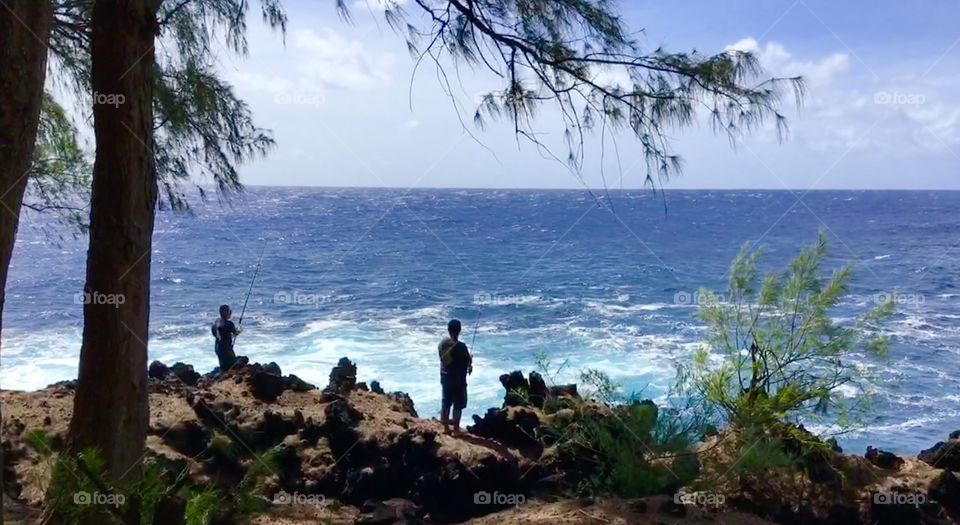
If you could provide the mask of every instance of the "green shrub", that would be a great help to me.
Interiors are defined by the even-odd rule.
[[[156,508],[164,498],[180,498],[186,503],[184,517],[186,525],[208,525],[216,519],[229,516],[232,521],[241,520],[266,507],[266,500],[257,494],[263,493],[265,480],[278,470],[277,463],[281,451],[279,447],[253,457],[241,481],[229,491],[213,487],[191,485],[186,469],[159,459],[144,458],[139,479],[129,483],[110,483],[105,476],[105,464],[99,452],[92,449],[76,454],[54,451],[49,439],[44,432],[37,430],[27,434],[26,443],[41,456],[41,461],[49,465],[50,478],[46,485],[45,512],[66,525],[90,519],[106,524],[130,522],[125,517],[134,502],[139,506],[139,524],[148,525],[154,524]],[[219,445],[205,451],[204,455],[211,457],[234,450],[221,441]]]
[[[695,401],[704,414],[739,429],[739,437],[768,435],[765,431],[777,426],[778,440],[790,441],[801,447],[800,457],[809,449],[828,450],[829,446],[797,426],[825,421],[841,432],[856,428],[870,407],[866,373],[848,359],[855,353],[877,357],[885,356],[888,345],[879,325],[893,310],[892,300],[880,302],[852,321],[840,322],[830,316],[847,293],[851,267],[845,266],[824,277],[820,272],[827,252],[827,239],[822,230],[815,244],[801,251],[782,273],[759,277],[758,266],[760,251],[750,251],[746,245],[733,262],[725,296],[701,289],[699,317],[706,323],[709,336],[690,364],[680,367],[677,390]],[[750,450],[745,465],[756,462],[768,464],[779,463],[779,457],[755,440],[742,447],[745,455]]]
[[[691,440],[686,427],[675,420],[680,416],[674,411],[661,411],[651,400],[640,401],[634,396],[624,398],[620,393],[620,387],[600,370],[586,370],[581,373],[581,384],[588,386],[583,399],[567,398],[548,401],[544,411],[554,415],[542,429],[539,437],[545,444],[557,446],[561,470],[576,479],[578,492],[585,494],[613,494],[623,497],[633,497],[672,492],[696,477],[698,465],[691,451]],[[560,418],[560,409],[569,409]]]

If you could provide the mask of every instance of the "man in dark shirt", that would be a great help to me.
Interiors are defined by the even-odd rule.
[[[449,433],[450,408],[453,407],[453,434],[459,433],[459,428],[462,412],[467,403],[467,375],[472,373],[472,357],[466,345],[458,340],[462,328],[460,320],[455,319],[448,322],[448,337],[444,337],[438,346],[441,368],[442,403],[441,410],[441,421],[444,427],[444,432]]]
[[[230,369],[236,361],[236,356],[233,349],[235,336],[241,334],[241,327],[233,323],[230,319],[232,315],[232,311],[229,305],[224,304],[220,306],[219,311],[220,316],[213,324],[211,328],[212,334],[215,338],[215,352],[219,361],[220,372],[223,373]]]

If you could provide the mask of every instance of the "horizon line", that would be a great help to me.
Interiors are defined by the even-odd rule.
[[[792,193],[799,192],[807,193],[833,191],[873,191],[928,192],[932,191],[945,192],[960,192],[960,188],[818,188],[814,189],[806,188],[740,188],[718,187],[688,188],[659,188],[655,189],[643,187],[599,188],[569,187],[484,187],[480,186],[466,187],[417,186],[413,187],[395,186],[306,185],[266,184],[251,184],[242,184],[246,188],[254,187],[260,188],[305,189],[360,189],[367,190],[374,189],[411,191],[422,190],[444,190],[507,191],[561,191],[608,192],[643,191],[652,193],[690,191],[749,191],[788,192]]]

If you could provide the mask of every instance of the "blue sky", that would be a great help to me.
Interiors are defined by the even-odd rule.
[[[960,5],[951,2],[783,1],[692,1],[676,2],[620,2],[619,8],[629,28],[644,31],[640,38],[644,45],[678,51],[719,52],[730,46],[754,50],[770,75],[805,75],[810,91],[800,112],[786,102],[792,133],[780,144],[772,130],[759,130],[732,148],[725,137],[715,135],[705,126],[671,132],[676,150],[685,160],[684,174],[665,183],[667,188],[757,188],[810,190],[844,188],[893,189],[960,189],[960,74]],[[333,2],[287,1],[290,24],[285,40],[252,22],[249,57],[220,56],[222,71],[251,106],[261,126],[272,129],[279,145],[267,158],[244,167],[241,177],[249,185],[284,185],[427,187],[522,187],[526,188],[639,187],[645,174],[636,165],[638,147],[627,134],[617,138],[620,166],[609,155],[601,162],[599,137],[589,145],[581,182],[556,162],[543,159],[531,144],[517,140],[508,126],[494,125],[481,132],[468,122],[477,94],[498,86],[494,78],[479,71],[462,70],[458,96],[467,112],[467,124],[480,143],[465,133],[450,101],[441,92],[432,67],[423,68],[411,84],[413,64],[402,40],[376,14],[378,0],[354,0],[352,25],[339,20]],[[538,128],[557,138],[563,130],[549,111],[544,111]]]

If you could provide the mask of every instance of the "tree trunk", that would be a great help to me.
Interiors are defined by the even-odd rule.
[[[5,0],[0,8],[0,90],[5,100],[0,106],[0,207],[0,309],[0,326],[2,326],[2,310],[5,298],[5,287],[17,231],[20,211],[35,146],[46,71],[47,48],[52,22],[52,6],[48,0]],[[2,456],[0,456],[0,492],[4,492],[5,484],[3,477]],[[0,525],[4,522],[0,511]]]
[[[91,201],[90,232],[85,291],[84,326],[74,410],[69,429],[69,444],[75,452],[90,447],[97,448],[106,462],[107,480],[127,486],[139,478],[149,419],[147,384],[147,355],[152,237],[157,196],[157,179],[153,149],[152,89],[155,60],[153,45],[157,30],[156,14],[160,0],[96,0],[93,10],[91,28],[93,110],[96,147]],[[134,520],[139,506],[135,502],[126,509]]]

